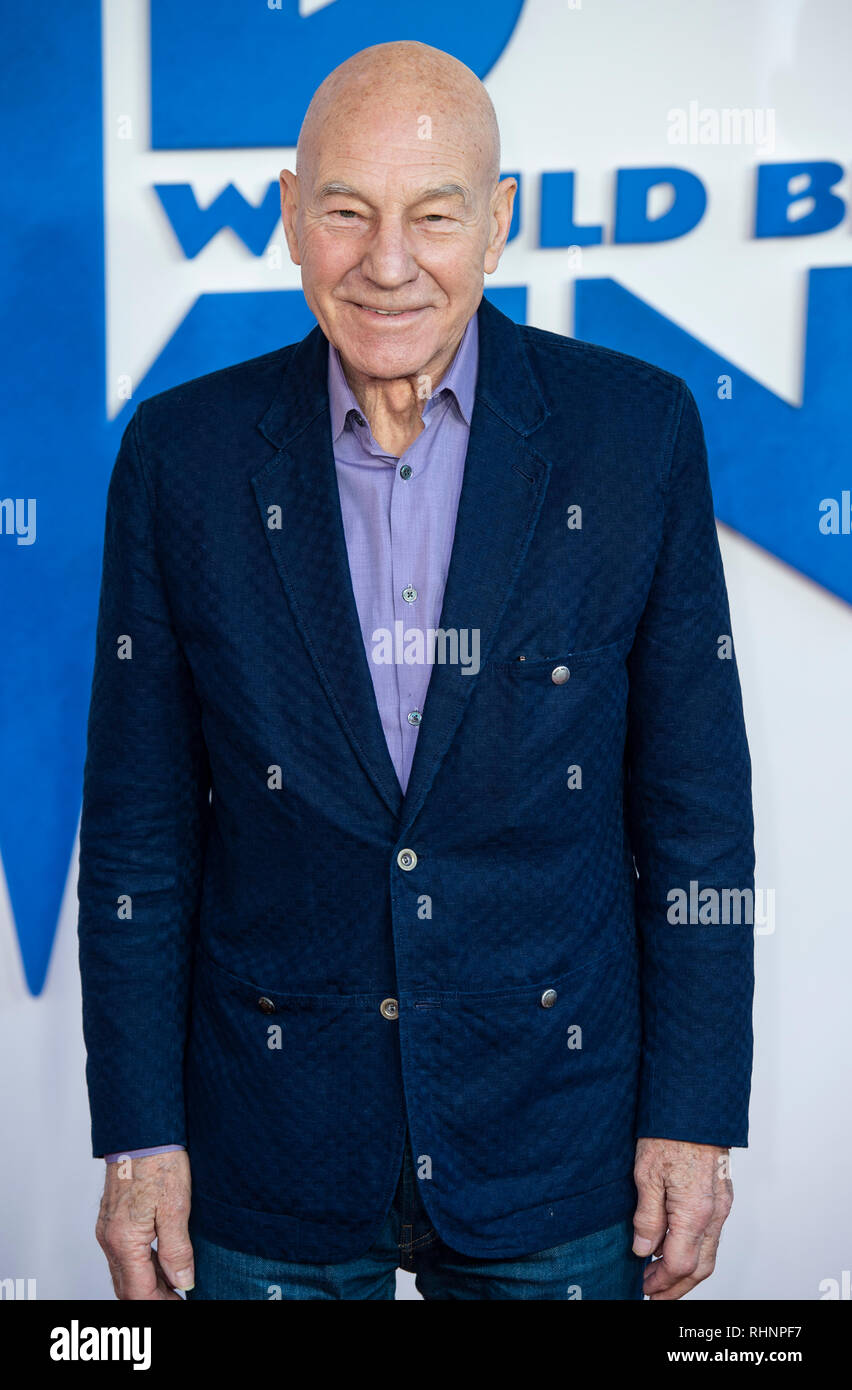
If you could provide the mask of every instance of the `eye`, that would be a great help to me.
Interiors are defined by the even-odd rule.
[[[445,215],[441,214],[426,214],[424,220],[433,220],[444,221],[448,220]]]
[[[342,208],[332,210],[332,215],[339,215],[345,218],[350,218],[357,217],[359,214],[353,209]]]

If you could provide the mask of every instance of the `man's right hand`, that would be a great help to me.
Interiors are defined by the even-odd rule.
[[[180,1300],[174,1289],[188,1290],[194,1286],[194,1261],[188,1230],[191,1190],[190,1165],[186,1151],[176,1151],[142,1158],[117,1160],[106,1165],[106,1180],[96,1228],[97,1239],[107,1258],[116,1295],[119,1300]],[[156,1237],[157,1251],[151,1248]]]

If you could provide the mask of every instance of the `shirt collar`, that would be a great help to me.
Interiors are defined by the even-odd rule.
[[[424,406],[424,414],[431,408],[443,391],[450,391],[466,424],[470,427],[475,394],[478,358],[478,316],[475,312],[468,323],[456,352],[434,395]],[[346,425],[350,410],[360,414],[360,408],[345,375],[337,348],[329,342],[328,365],[328,390],[333,443],[337,440]]]

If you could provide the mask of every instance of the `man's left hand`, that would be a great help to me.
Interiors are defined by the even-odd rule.
[[[677,1300],[713,1272],[722,1225],[730,1212],[733,1200],[728,1149],[710,1145],[646,1137],[637,1140],[634,1175],[639,1197],[634,1219],[634,1253],[643,1256],[653,1254],[659,1257],[648,1264],[644,1278],[644,1294],[653,1300]]]

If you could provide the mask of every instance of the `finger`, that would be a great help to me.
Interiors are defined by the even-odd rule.
[[[183,1301],[178,1294],[174,1290],[169,1278],[164,1272],[158,1259],[156,1251],[152,1251],[152,1258],[155,1270],[157,1271],[157,1297],[164,1301]]]
[[[660,1291],[673,1285],[685,1277],[693,1275],[699,1263],[704,1232],[670,1228],[662,1245],[662,1253],[660,1258],[650,1265],[646,1272],[645,1285],[646,1293]]]
[[[634,1231],[633,1252],[640,1256],[647,1256],[663,1242],[667,1227],[667,1218],[664,1189],[651,1186],[647,1179],[637,1178],[638,1201],[633,1220]]]
[[[657,1292],[644,1287],[643,1291],[652,1301],[672,1301],[680,1299],[710,1275],[715,1267],[715,1257],[707,1262],[703,1254],[693,1275],[688,1276]]]
[[[172,1212],[160,1210],[157,1214],[157,1260],[170,1287],[185,1291],[194,1287],[194,1255],[188,1231],[187,1217],[184,1212]]]
[[[145,1301],[157,1298],[157,1269],[154,1263],[153,1251],[149,1245],[144,1253],[136,1249],[130,1253],[112,1252],[118,1266],[118,1279],[117,1296],[122,1301]]]
[[[714,1227],[698,1233],[693,1228],[677,1226],[670,1230],[662,1246],[662,1256],[646,1269],[643,1285],[644,1292],[649,1296],[680,1288],[682,1292],[671,1295],[677,1297],[709,1275],[714,1268],[718,1241],[718,1229]]]

